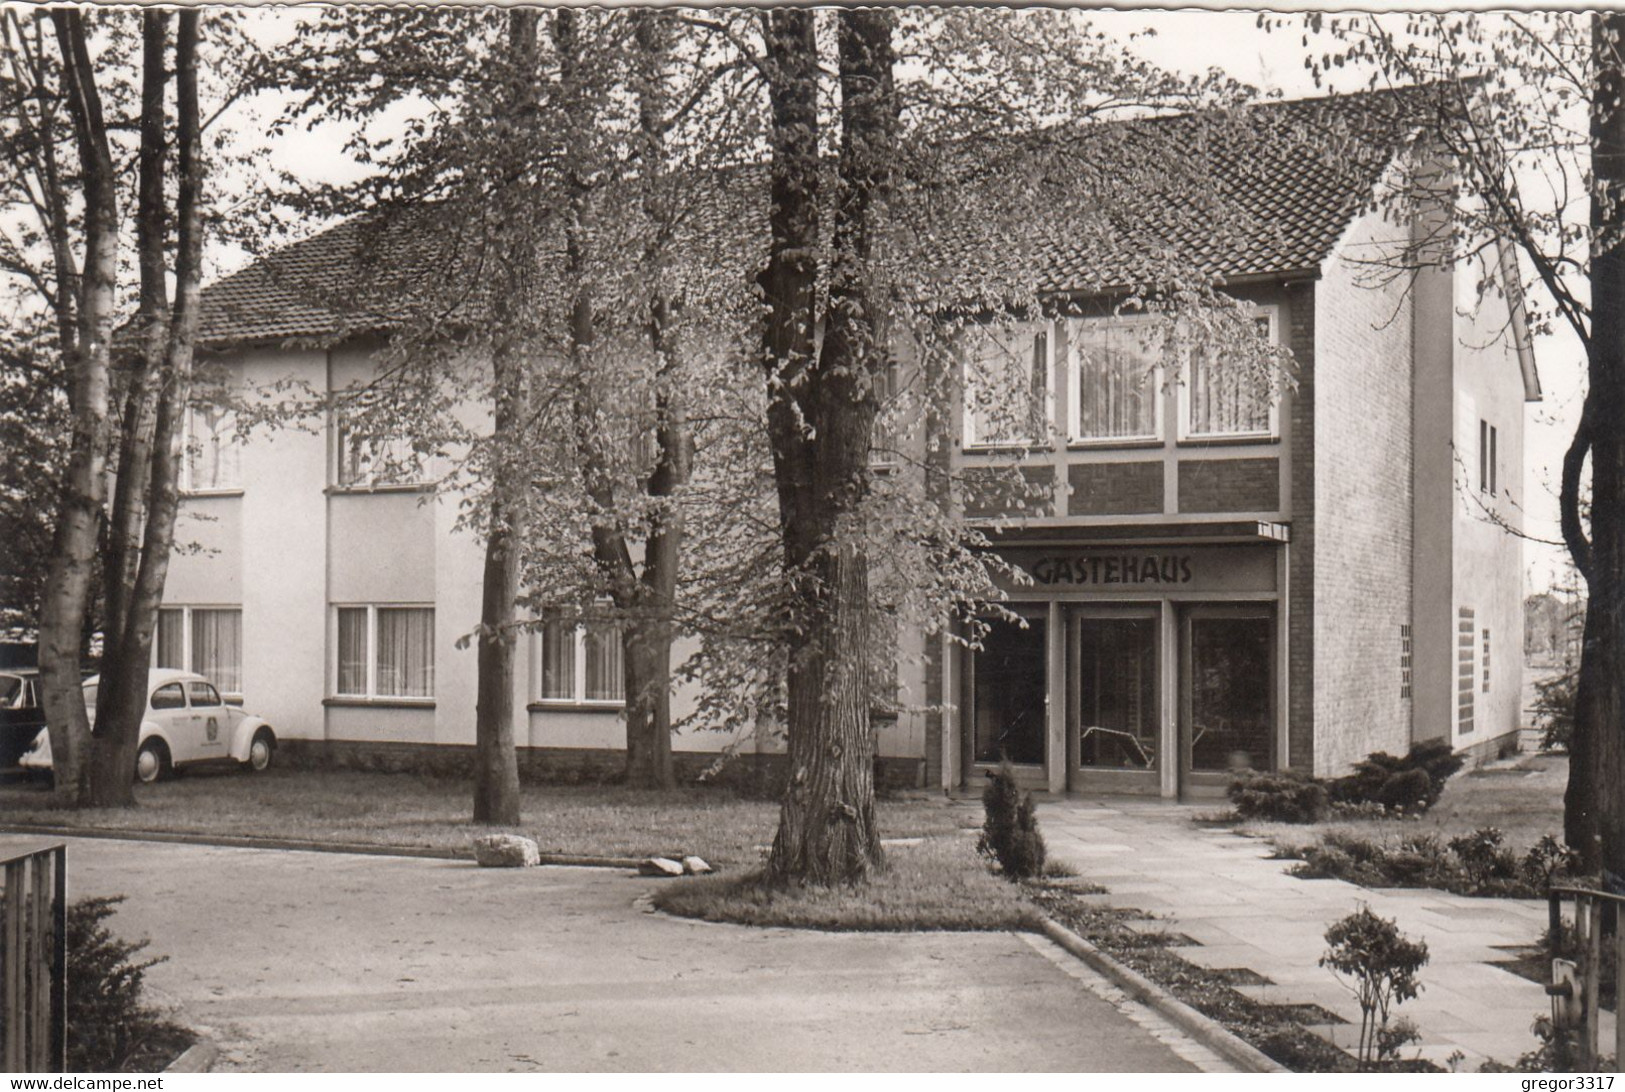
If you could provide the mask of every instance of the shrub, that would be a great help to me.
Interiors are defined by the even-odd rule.
[[[1276,773],[1247,773],[1230,783],[1227,794],[1239,818],[1296,823],[1314,823],[1324,816],[1328,803],[1328,795],[1324,783],[1295,771],[1284,771]]]
[[[1005,876],[1012,880],[1030,879],[1044,874],[1046,847],[1038,828],[1032,796],[1020,792],[1010,765],[1005,761],[998,770],[989,774],[989,782],[983,794],[985,816],[982,833],[978,843],[979,851],[997,860]]]
[[[1470,886],[1480,892],[1509,886],[1519,876],[1519,862],[1515,855],[1503,846],[1503,833],[1496,828],[1486,827],[1452,839],[1448,844],[1466,872]]]
[[[1391,1007],[1415,997],[1421,988],[1416,974],[1429,958],[1425,942],[1408,940],[1398,929],[1396,922],[1379,917],[1366,907],[1331,925],[1324,935],[1329,947],[1318,964],[1353,979],[1355,995],[1362,1009],[1358,1062],[1362,1070],[1391,1059],[1400,1047],[1416,1038],[1414,1027],[1407,1027],[1408,1021],[1389,1026]]]
[[[1577,669],[1549,679],[1535,683],[1537,694],[1533,707],[1535,724],[1542,729],[1541,749],[1567,751],[1572,735],[1575,713],[1578,673]]]
[[[1375,751],[1356,765],[1353,773],[1329,783],[1331,800],[1345,804],[1375,803],[1389,809],[1402,810],[1413,814],[1428,810],[1436,803],[1448,778],[1458,771],[1465,761],[1461,756],[1454,754],[1448,741],[1434,740],[1416,744],[1403,757]]]
[[[1543,836],[1526,854],[1520,865],[1520,870],[1525,880],[1540,893],[1544,893],[1557,877],[1573,873],[1579,866],[1579,854],[1549,834]]]
[[[124,896],[82,899],[70,905],[66,913],[67,989],[67,1067],[70,1072],[117,1072],[130,1070],[145,1046],[160,1036],[173,1038],[180,1030],[140,1000],[145,971],[164,958],[136,959],[149,942],[130,943],[113,936],[104,925]]]

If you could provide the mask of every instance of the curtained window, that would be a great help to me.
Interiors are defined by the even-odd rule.
[[[240,609],[212,609],[192,608],[191,613],[191,638],[190,669],[210,679],[222,692],[234,694],[242,693],[241,615]]]
[[[603,620],[576,621],[565,618],[561,611],[544,612],[544,622],[532,632],[535,661],[533,694],[535,699],[542,702],[579,703],[620,703],[624,701],[624,684],[621,627],[614,622]]]
[[[1017,446],[1043,443],[1048,439],[1049,411],[1049,357],[1047,328],[1027,323],[1010,326],[989,326],[970,331],[963,381],[965,446]]]
[[[1161,433],[1157,409],[1160,392],[1157,363],[1161,351],[1156,327],[1150,322],[1130,320],[1086,320],[1072,324],[1069,351],[1073,390],[1072,440],[1078,441],[1159,439]]]
[[[195,491],[229,490],[241,487],[241,447],[236,441],[234,416],[228,408],[216,406],[194,406],[189,408],[187,418],[187,443],[186,490]]]
[[[337,607],[337,633],[335,693],[342,696],[374,698],[431,698],[434,694],[434,610],[427,607],[358,607]]]
[[[1269,373],[1223,360],[1221,355],[1211,350],[1199,350],[1192,353],[1187,370],[1188,382],[1186,435],[1193,437],[1269,435],[1274,432],[1275,381]],[[1272,339],[1272,318],[1267,315],[1258,318],[1258,335],[1267,341]]]

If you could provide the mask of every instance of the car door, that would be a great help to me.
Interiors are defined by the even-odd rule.
[[[184,690],[181,682],[171,682],[154,689],[150,701],[149,716],[168,740],[172,761],[176,764],[194,759],[199,746],[197,737],[201,736],[201,725],[195,724],[193,715],[187,706]]]
[[[189,681],[186,687],[191,713],[196,722],[194,730],[198,745],[195,757],[200,759],[221,758],[229,752],[229,721],[225,705],[213,685],[203,681]]]

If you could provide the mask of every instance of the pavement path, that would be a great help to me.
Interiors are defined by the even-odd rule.
[[[1327,925],[1366,905],[1410,936],[1427,941],[1431,959],[1419,975],[1424,991],[1395,1011],[1413,1020],[1422,1033],[1421,1055],[1442,1064],[1458,1049],[1468,1072],[1489,1056],[1508,1063],[1538,1045],[1530,1029],[1534,1017],[1551,1009],[1542,986],[1491,964],[1509,958],[1507,948],[1531,946],[1547,927],[1545,901],[1473,898],[1425,889],[1366,889],[1340,880],[1295,878],[1285,872],[1292,862],[1269,859],[1271,847],[1264,841],[1193,823],[1194,815],[1214,808],[1118,799],[1109,802],[1071,800],[1042,803],[1037,814],[1051,854],[1109,890],[1108,904],[1145,910],[1161,919],[1153,927],[1187,935],[1197,944],[1178,951],[1187,960],[1215,968],[1247,968],[1271,980],[1271,985],[1237,987],[1268,1003],[1317,1004],[1350,1022],[1324,1030],[1341,1046],[1357,1040],[1359,1009],[1350,991],[1329,971],[1318,966]],[[1612,1019],[1604,1013],[1603,1043],[1612,1043]]]
[[[110,923],[120,937],[150,936],[152,953],[171,957],[148,972],[149,989],[224,1048],[219,1069],[262,1071],[1005,1071],[1176,1071],[1228,1066],[1042,938],[1009,933],[841,934],[704,924],[644,912],[635,904],[657,881],[594,869],[483,870],[462,862],[101,840],[68,840],[72,896],[121,893],[129,896]]]

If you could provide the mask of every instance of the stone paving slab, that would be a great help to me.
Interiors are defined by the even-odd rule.
[[[1347,1021],[1327,1032],[1336,1042],[1358,1034],[1359,1008],[1351,993],[1317,961],[1325,950],[1324,931],[1334,921],[1365,906],[1429,945],[1431,960],[1421,973],[1423,993],[1396,1012],[1415,1021],[1422,1035],[1422,1055],[1445,1066],[1452,1051],[1462,1051],[1468,1071],[1489,1056],[1508,1062],[1537,1045],[1529,1025],[1550,1006],[1541,986],[1490,964],[1507,958],[1505,947],[1533,944],[1546,925],[1546,904],[1537,900],[1480,899],[1418,889],[1365,889],[1339,880],[1290,877],[1291,862],[1272,857],[1269,845],[1225,830],[1195,825],[1193,819],[1213,808],[1160,802],[1049,800],[1039,806],[1039,816],[1052,856],[1109,889],[1110,905],[1155,912],[1154,927],[1188,935],[1202,946],[1178,949],[1183,958],[1217,969],[1245,967],[1270,979],[1274,985],[1237,987],[1244,993],[1271,1004],[1316,1003]]]

